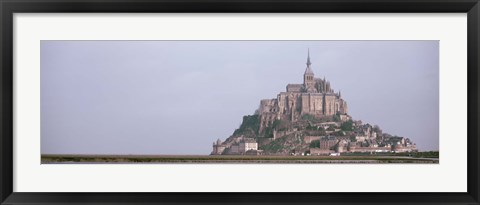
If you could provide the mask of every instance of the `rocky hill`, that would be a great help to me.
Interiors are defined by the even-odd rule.
[[[241,126],[232,133],[223,143],[220,139],[214,142],[212,154],[217,155],[225,154],[280,155],[309,155],[321,155],[348,152],[407,152],[416,151],[416,145],[407,138],[390,135],[382,132],[379,127],[353,120],[348,114],[347,102],[343,99],[340,91],[336,93],[327,79],[315,78],[309,54],[308,56],[302,84],[287,84],[285,92],[280,92],[275,99],[264,99],[260,101],[260,105],[253,115],[244,116]]]

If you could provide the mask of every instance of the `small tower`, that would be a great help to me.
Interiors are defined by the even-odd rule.
[[[304,75],[304,86],[306,91],[309,92],[313,92],[315,91],[315,87],[314,74],[311,68],[311,63],[310,58],[309,51],[308,49],[308,54],[307,61],[306,65],[307,65]]]

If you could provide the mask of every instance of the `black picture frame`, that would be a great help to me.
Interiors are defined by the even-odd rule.
[[[480,204],[479,197],[479,135],[478,128],[479,108],[479,45],[479,21],[480,6],[478,0],[322,0],[139,0],[70,0],[0,0],[1,18],[1,53],[0,58],[1,66],[1,100],[0,171],[0,198],[1,204],[133,204],[144,203],[167,204],[358,204],[386,204],[390,203],[401,204]],[[259,12],[272,13],[307,13],[311,12],[348,13],[412,13],[416,12],[427,13],[467,13],[468,39],[468,153],[467,193],[327,193],[145,193],[23,193],[13,192],[13,109],[14,105],[13,98],[13,13],[31,13],[35,12],[47,13],[97,13],[138,12],[195,13],[220,12],[255,13]]]

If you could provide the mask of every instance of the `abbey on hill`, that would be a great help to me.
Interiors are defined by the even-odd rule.
[[[260,101],[260,105],[254,115],[244,116],[242,124],[233,134],[223,142],[220,139],[213,143],[213,150],[211,154],[216,155],[224,154],[239,155],[247,154],[256,155],[264,154],[273,155],[289,155],[293,154],[308,155],[337,155],[343,152],[407,152],[416,151],[416,146],[407,138],[393,136],[383,132],[379,127],[353,120],[348,114],[347,102],[341,98],[341,92],[335,92],[327,79],[316,78],[311,67],[310,52],[308,52],[306,67],[303,77],[303,84],[288,84],[285,92],[280,92],[275,99],[265,99]]]
[[[340,91],[336,94],[330,85],[330,82],[324,79],[315,78],[311,66],[310,56],[308,51],[306,67],[303,78],[304,84],[288,84],[286,88],[286,92],[281,92],[276,99],[269,99],[261,100],[259,109],[257,110],[257,114],[260,115],[260,132],[265,127],[274,122],[274,120],[290,118],[291,121],[296,121],[299,117],[307,114],[316,117],[332,116],[338,114],[347,117],[346,115],[348,111],[347,104],[341,97]]]

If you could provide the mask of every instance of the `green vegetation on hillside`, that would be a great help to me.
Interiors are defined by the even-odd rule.
[[[282,138],[271,142],[271,143],[264,145],[259,147],[259,149],[272,152],[278,152],[282,150],[283,148],[283,144],[285,143],[285,139],[283,138]]]
[[[351,120],[349,120],[341,124],[340,128],[342,129],[340,130],[347,131],[353,131],[354,126],[353,125],[353,121]]]
[[[313,126],[309,124],[308,126],[307,124],[306,130],[311,130],[318,131],[316,130],[324,131],[325,129],[321,127],[317,126]]]
[[[305,114],[301,116],[301,119],[303,120],[312,121],[310,122],[316,121],[316,118],[314,116],[307,114]]]
[[[270,127],[266,127],[263,132],[263,137],[269,138],[273,138],[273,131],[274,129],[271,125]]]
[[[248,116],[244,116],[243,119],[242,123],[239,128],[234,131],[233,135],[245,135],[249,136],[253,135],[254,136],[259,133],[258,132],[260,127],[260,122],[259,115],[246,115]]]
[[[312,148],[319,148],[320,146],[320,140],[314,140],[310,143],[309,147]]]
[[[341,113],[338,113],[334,115],[332,119],[334,122],[340,122],[341,121],[340,114]]]

